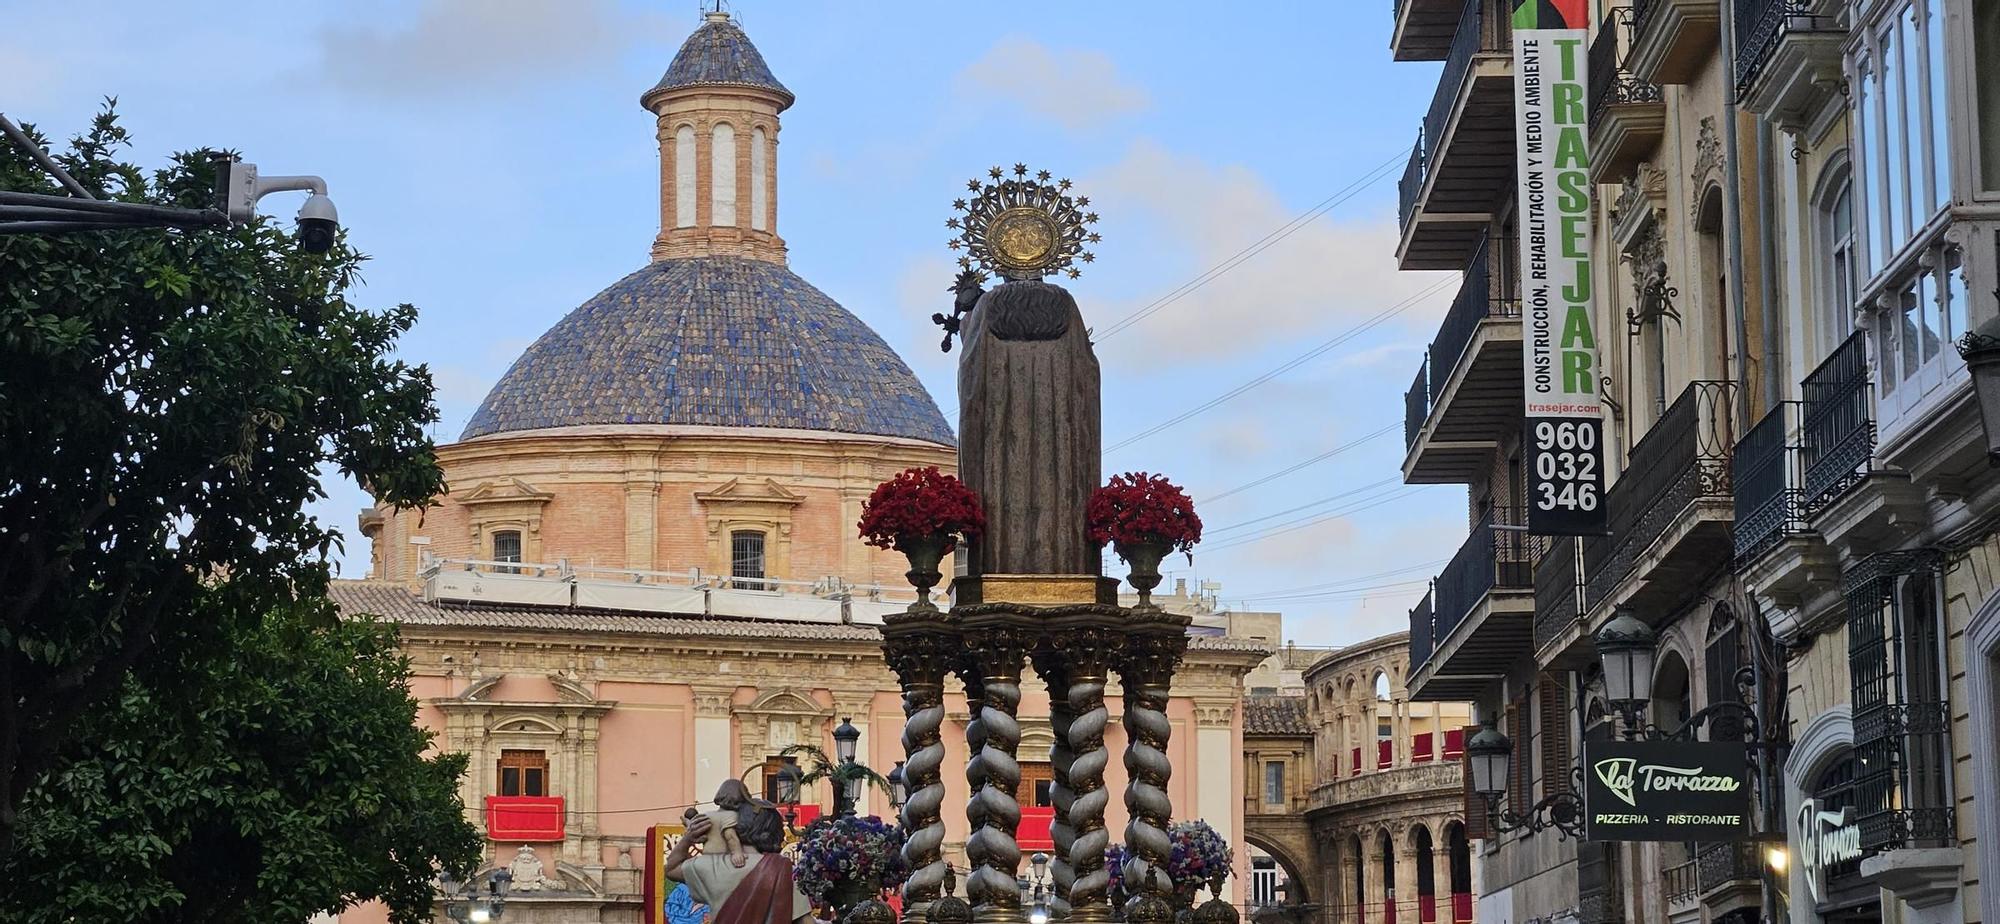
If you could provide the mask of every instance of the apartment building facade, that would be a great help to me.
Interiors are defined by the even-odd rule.
[[[2000,5],[1987,0],[1666,0],[1542,4],[1589,22],[1587,74],[1591,244],[1606,483],[1603,535],[1541,536],[1526,530],[1516,144],[1511,0],[1399,0],[1391,48],[1397,59],[1446,62],[1402,185],[1400,266],[1462,271],[1465,283],[1422,361],[1407,400],[1405,481],[1467,485],[1471,534],[1411,615],[1410,694],[1415,700],[1466,701],[1511,743],[1509,778],[1495,800],[1468,793],[1466,812],[1480,878],[1479,921],[1982,921],[1994,900],[1979,888],[1982,853],[2000,847],[2000,802],[1973,798],[2000,785],[1992,711],[2000,482],[1990,463],[1975,376],[1954,344],[2000,321]],[[1756,843],[1585,842],[1527,818],[1571,808],[1585,740],[1682,730],[1693,740],[1751,740]],[[1645,710],[1627,719],[1610,696],[1593,637],[1619,614],[1637,617],[1654,640]]]

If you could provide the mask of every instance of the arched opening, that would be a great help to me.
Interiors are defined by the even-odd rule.
[[[1716,380],[1732,379],[1729,348],[1730,328],[1729,283],[1724,240],[1723,195],[1719,186],[1710,188],[1705,195],[1697,216],[1698,284],[1708,332],[1708,348],[1712,354],[1692,378]]]
[[[750,168],[751,174],[751,229],[759,231],[767,230],[768,225],[768,148],[766,130],[760,126],[753,130],[751,138]]]
[[[1384,830],[1378,834],[1378,844],[1381,882],[1383,882],[1380,921],[1384,924],[1395,924],[1398,887],[1395,876],[1395,848],[1388,832]]]
[[[1820,263],[1824,302],[1820,307],[1814,328],[1816,356],[1828,356],[1849,335],[1853,327],[1852,313],[1857,294],[1859,261],[1858,238],[1854,227],[1852,171],[1846,157],[1842,154],[1834,159],[1822,174],[1816,199],[1818,234],[1817,256]]]
[[[1708,626],[1706,649],[1704,653],[1706,674],[1704,707],[1724,702],[1738,702],[1741,698],[1738,692],[1737,675],[1746,662],[1739,622],[1727,602],[1716,604],[1711,613]],[[1707,731],[1709,740],[1727,741],[1742,738],[1742,722],[1736,715],[1724,713],[1710,722]]]
[[[711,226],[733,226],[737,225],[736,206],[737,200],[736,191],[737,148],[733,125],[723,122],[713,126],[710,153],[711,175]]]
[[[1312,865],[1285,848],[1258,835],[1246,833],[1245,840],[1251,860],[1252,875],[1249,884],[1250,904],[1253,908],[1277,905],[1298,905],[1310,902]]]
[[[1464,826],[1461,822],[1453,821],[1447,824],[1445,831],[1445,842],[1449,857],[1449,917],[1440,912],[1440,918],[1459,924],[1472,921],[1471,854]]]
[[[1652,722],[1666,730],[1678,729],[1692,713],[1692,696],[1688,666],[1679,652],[1670,649],[1659,651],[1653,684]]]
[[[680,228],[696,226],[697,193],[696,168],[697,159],[695,130],[692,125],[683,124],[676,129],[674,151],[675,227]]]
[[[1378,671],[1374,677],[1374,752],[1371,756],[1375,769],[1389,769],[1393,764],[1394,711],[1395,706],[1392,700],[1391,685],[1386,672]]]
[[[1421,825],[1414,825],[1411,834],[1416,860],[1416,890],[1419,921],[1423,924],[1431,924],[1437,920],[1437,893],[1435,848],[1429,830]]]
[[[1350,837],[1348,851],[1352,859],[1351,893],[1352,897],[1351,902],[1355,921],[1360,922],[1365,921],[1367,917],[1366,873],[1365,868],[1366,859],[1360,837],[1356,835]]]

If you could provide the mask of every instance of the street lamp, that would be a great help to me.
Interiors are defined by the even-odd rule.
[[[1966,333],[1959,340],[1957,346],[1973,384],[1973,392],[1980,415],[1990,464],[2000,465],[2000,328],[1990,319],[1977,330]],[[2000,288],[1995,289],[1995,297],[2000,300]]]
[[[1582,829],[1580,778],[1569,790],[1552,793],[1530,806],[1526,812],[1517,814],[1512,807],[1501,809],[1498,804],[1506,792],[1510,773],[1513,747],[1512,742],[1489,722],[1464,745],[1472,775],[1472,787],[1486,802],[1489,827],[1499,834],[1522,829],[1533,833],[1553,827],[1563,837],[1580,837]]]
[[[895,765],[886,778],[890,788],[890,796],[892,808],[898,810],[907,802],[908,792],[904,769],[905,761],[897,761]]]
[[[1595,634],[1594,642],[1604,672],[1607,701],[1624,716],[1629,731],[1643,728],[1645,711],[1650,703],[1657,633],[1634,615],[1629,607],[1621,605],[1614,609],[1614,617]]]
[[[447,874],[440,879],[440,890],[446,897],[445,914],[452,920],[461,924],[488,924],[503,917],[512,879],[510,871],[501,867],[490,872],[486,881],[487,894],[480,897],[475,882],[460,883]]]
[[[1029,924],[1048,924],[1050,917],[1046,888],[1048,867],[1050,859],[1047,853],[1037,851],[1031,858],[1033,886],[1031,910],[1029,917]]]
[[[803,774],[791,760],[784,760],[775,774],[777,802],[782,806],[787,829],[794,827],[799,797],[799,791]]]
[[[851,717],[843,717],[840,724],[833,731],[838,769],[835,775],[836,785],[836,814],[841,817],[852,817],[859,797],[860,779],[853,771],[861,732],[851,724]]]

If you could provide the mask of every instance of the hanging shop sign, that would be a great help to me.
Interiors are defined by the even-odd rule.
[[[1597,280],[1592,258],[1586,75],[1588,38],[1585,0],[1517,0],[1512,19],[1515,75],[1519,248],[1524,350],[1524,438],[1531,461],[1528,529],[1533,534],[1598,535],[1606,531],[1603,421],[1598,389],[1601,377],[1590,305]]]
[[[1746,745],[1740,743],[1668,741],[1589,741],[1585,742],[1584,839],[1592,841],[1742,841],[1751,839],[1751,806]]]
[[[1827,890],[1827,870],[1841,863],[1859,859],[1863,852],[1859,828],[1852,820],[1852,808],[1846,807],[1828,811],[1819,800],[1809,798],[1802,801],[1794,824],[1795,850],[1811,896],[1815,902],[1825,902]]]

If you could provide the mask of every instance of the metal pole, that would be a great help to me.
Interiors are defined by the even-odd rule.
[[[61,185],[76,196],[86,200],[95,200],[94,196],[57,164],[46,151],[2,113],[0,113],[0,131],[25,151],[45,170],[55,177]]]

